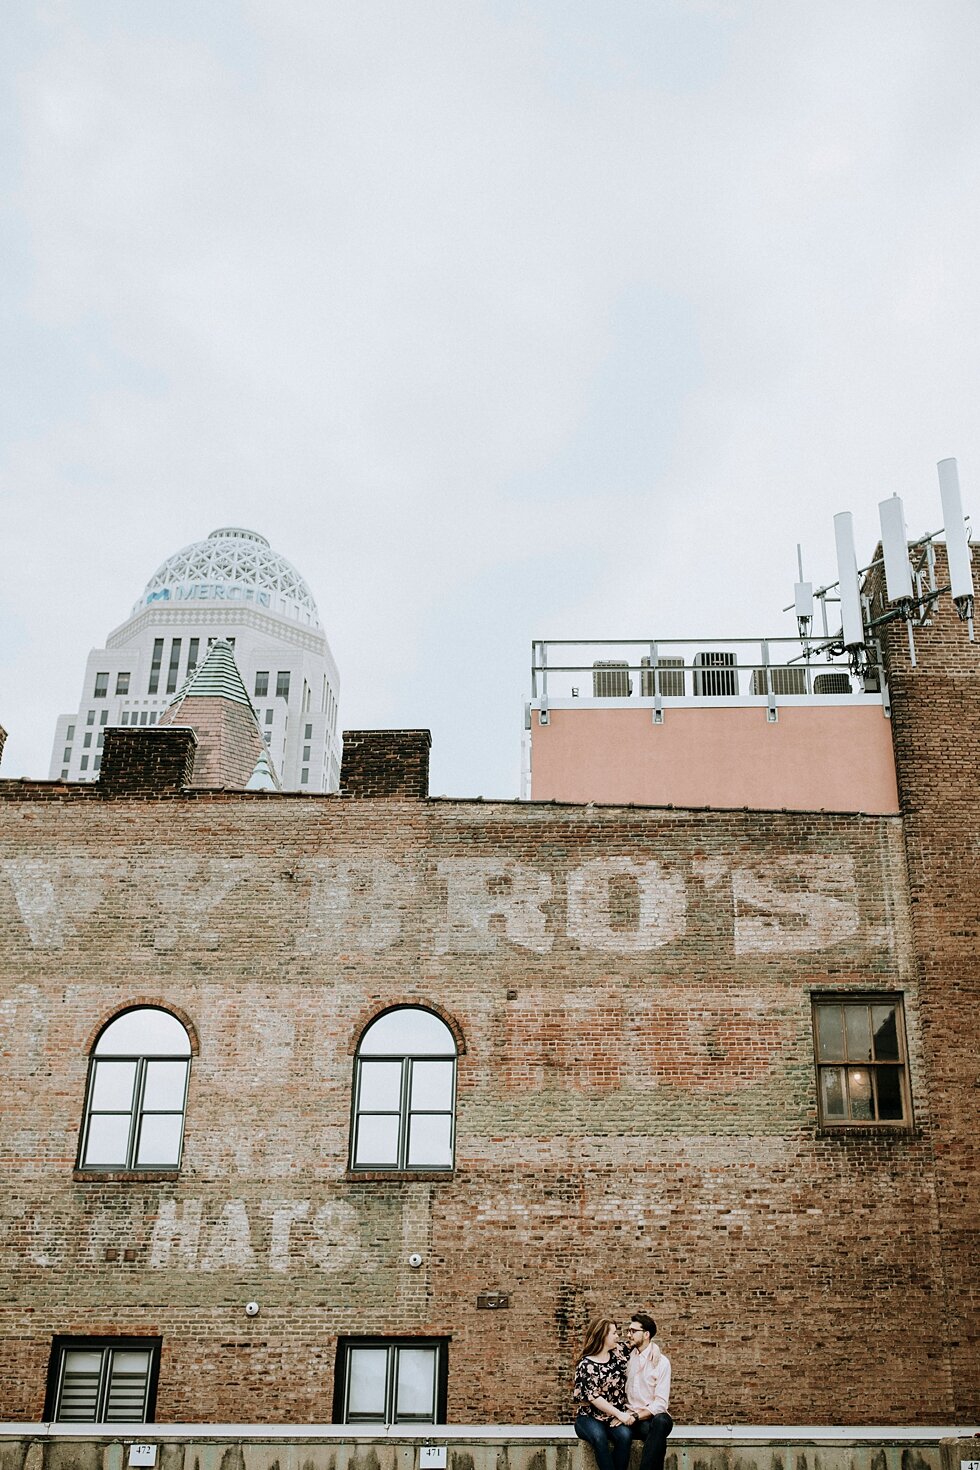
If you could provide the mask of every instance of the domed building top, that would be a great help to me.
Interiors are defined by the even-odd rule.
[[[154,574],[133,610],[134,614],[143,607],[158,602],[185,604],[198,602],[249,603],[320,629],[318,611],[308,584],[291,563],[272,549],[269,542],[256,532],[238,527],[223,527],[214,531],[204,540],[190,544],[169,557]]]

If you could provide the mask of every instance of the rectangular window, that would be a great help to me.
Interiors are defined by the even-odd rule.
[[[303,768],[301,771],[301,784],[308,784],[309,774],[308,768]]]
[[[199,648],[200,638],[193,638],[189,640],[188,649],[187,676],[189,676],[196,669],[198,662]]]
[[[89,761],[88,755],[82,755],[80,762],[80,770],[87,770]]]
[[[306,724],[305,729],[304,738],[308,741],[312,739],[313,729],[312,724]]]
[[[115,691],[116,695],[125,695],[129,693],[130,681],[130,672],[118,672],[116,678]]]
[[[63,763],[66,764],[70,763],[71,757],[71,747],[65,747],[63,754]]]
[[[69,742],[73,741],[75,734],[75,725],[68,725],[66,732],[66,740]]]
[[[97,699],[102,699],[107,697],[109,676],[109,672],[98,672],[95,677],[95,681],[93,697]]]
[[[447,1376],[446,1367],[446,1339],[345,1339],[338,1343],[338,1365],[334,1411],[335,1422],[351,1424],[432,1424],[445,1422]]]
[[[147,723],[147,710],[140,711],[139,722],[141,726],[145,726]]]
[[[309,762],[310,756],[311,747],[308,745],[303,747],[303,754],[302,758],[304,762]]]
[[[67,768],[63,768],[61,772],[61,780],[68,780],[69,772]]]
[[[83,738],[83,747],[87,749],[91,746],[92,740],[92,731],[87,731]]]
[[[109,714],[108,710],[104,710],[100,712],[100,718],[99,722],[101,726],[107,726]]]
[[[909,1125],[910,1109],[902,1002],[900,996],[872,995],[863,997],[821,996],[813,999],[813,1022],[820,1122],[826,1127],[890,1124]]]
[[[175,692],[177,687],[181,649],[181,639],[175,637],[172,641],[166,692],[171,693]]]
[[[154,641],[148,687],[148,693],[153,694],[158,693],[160,672],[162,663],[164,643],[164,639],[155,639]]]
[[[289,698],[290,682],[290,671],[279,671],[277,675],[276,697],[287,699]]]
[[[93,769],[96,773],[100,770],[101,760],[101,754],[96,754],[93,765]]]
[[[157,711],[150,711],[149,716],[149,724],[152,725],[156,724],[157,720]]]
[[[94,725],[95,721],[95,710],[89,710],[86,715],[86,721],[87,725]]]
[[[265,711],[265,724],[272,725],[274,718],[274,710],[270,708]]]
[[[100,731],[97,738],[96,745],[98,749],[102,749],[104,742],[104,731]]]
[[[255,678],[254,692],[255,696],[263,698],[268,696],[269,684],[269,671],[256,671]]]
[[[121,712],[120,721],[123,726],[128,725],[129,721],[129,711],[125,710]]]
[[[160,1338],[76,1339],[56,1338],[52,1348],[45,1418],[50,1421],[92,1423],[132,1423],[153,1422],[160,1343]]]

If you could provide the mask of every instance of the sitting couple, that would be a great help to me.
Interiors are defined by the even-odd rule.
[[[652,1317],[640,1311],[632,1315],[627,1330],[627,1344],[620,1341],[616,1323],[602,1318],[591,1325],[574,1375],[575,1434],[593,1448],[598,1470],[627,1470],[633,1437],[644,1440],[640,1470],[663,1470],[667,1438],[674,1425],[668,1411],[671,1369],[669,1361],[654,1342],[656,1323]]]

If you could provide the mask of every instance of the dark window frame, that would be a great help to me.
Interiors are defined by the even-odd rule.
[[[103,699],[108,697],[108,690],[110,675],[108,671],[96,672],[94,686],[93,698],[98,699]]]
[[[112,1017],[100,1031],[90,1053],[84,1105],[77,1153],[76,1172],[90,1174],[142,1174],[150,1172],[176,1176],[182,1165],[186,1126],[187,1104],[193,1047],[186,1054],[140,1053],[109,1053],[100,1057],[97,1050],[99,1041],[107,1029],[129,1011],[121,1011]],[[144,1116],[174,1116],[178,1109],[144,1109],[143,1104],[148,1064],[152,1062],[181,1062],[185,1064],[184,1090],[180,1111],[181,1125],[177,1161],[173,1164],[136,1162]],[[99,1061],[114,1062],[136,1062],[130,1109],[95,1109],[95,1116],[128,1116],[130,1120],[125,1163],[84,1162],[93,1112],[92,1103]],[[184,1026],[180,1018],[160,1006],[133,1006],[128,1010],[163,1010]]]
[[[810,994],[812,1037],[819,1127],[823,1130],[832,1131],[874,1132],[885,1130],[912,1131],[914,1123],[904,999],[902,992],[861,990],[857,991],[815,991]],[[874,1028],[869,1014],[872,1058],[851,1058],[847,1057],[847,1032],[844,1010],[863,1007],[870,1011],[873,1006],[890,1006],[894,1008],[898,1058],[874,1057]],[[841,1008],[844,1057],[822,1057],[818,1023],[819,1006],[835,1006]],[[852,1117],[847,1076],[848,1070],[868,1070],[871,1082],[871,1092],[876,1116],[868,1118]],[[897,1069],[902,1113],[900,1118],[881,1117],[878,1101],[878,1074],[885,1068]],[[847,1116],[841,1117],[825,1114],[823,1099],[823,1074],[832,1071],[842,1072],[842,1090]]]
[[[116,673],[115,692],[116,695],[128,695],[130,684],[130,671],[122,671]]]
[[[159,682],[163,659],[164,639],[154,639],[148,683],[148,694],[158,694]]]
[[[352,1335],[338,1337],[334,1382],[333,1423],[338,1424],[366,1425],[383,1423],[387,1425],[444,1425],[446,1421],[448,1394],[448,1351],[451,1340],[449,1336],[418,1337]],[[399,1419],[394,1414],[397,1353],[400,1348],[432,1348],[436,1350],[434,1419],[407,1417]],[[387,1349],[389,1355],[386,1373],[385,1416],[383,1420],[361,1416],[350,1419],[346,1413],[349,1394],[348,1370],[350,1350],[355,1348]]]
[[[455,1169],[459,1044],[453,1036],[454,1051],[451,1056],[447,1053],[369,1053],[365,1058],[360,1047],[373,1026],[388,1011],[382,1011],[364,1027],[355,1053],[349,1143],[349,1172],[356,1173],[409,1175],[437,1173],[451,1175]],[[361,1108],[362,1061],[372,1062],[399,1062],[402,1068],[399,1093],[397,1163],[356,1163],[358,1123],[361,1116],[395,1116],[392,1109]],[[411,1121],[413,1116],[446,1116],[450,1117],[450,1160],[448,1164],[408,1163]],[[450,1109],[411,1109],[410,1104],[413,1063],[434,1062],[452,1062],[452,1091]],[[451,1031],[443,1018],[427,1007],[419,1005],[393,1008],[424,1011],[432,1015]]]
[[[145,1419],[136,1422],[154,1423],[162,1344],[162,1337],[158,1335],[134,1336],[81,1336],[57,1334],[52,1339],[45,1394],[44,1421],[63,1423],[97,1423],[101,1420],[60,1420],[57,1416],[61,1391],[65,1353],[70,1350],[103,1351],[104,1357],[99,1389],[99,1401],[105,1403],[107,1356],[110,1351],[150,1351],[151,1357],[145,1400]]]
[[[267,698],[269,689],[270,671],[257,670],[255,674],[254,685],[254,698]]]

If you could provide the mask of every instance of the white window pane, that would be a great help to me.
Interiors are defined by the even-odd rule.
[[[385,1062],[366,1061],[361,1063],[359,1105],[360,1110],[375,1111],[399,1111],[401,1100],[402,1063],[397,1061]]]
[[[387,1349],[363,1348],[350,1348],[348,1356],[348,1415],[372,1415],[380,1421],[384,1420],[386,1378],[388,1357]]]
[[[106,1421],[111,1422],[139,1421],[144,1419],[150,1356],[147,1352],[122,1351],[113,1352],[105,1414]]]
[[[454,1062],[450,1061],[415,1061],[412,1066],[411,1107],[416,1109],[451,1110],[452,1104]]]
[[[149,1061],[146,1068],[146,1077],[143,1094],[143,1108],[150,1110],[182,1110],[184,1102],[186,1077],[188,1064],[184,1062],[171,1062]]]
[[[117,1350],[113,1352],[112,1375],[140,1373],[147,1374],[149,1370],[150,1353],[142,1350]]]
[[[403,1348],[398,1350],[396,1404],[396,1417],[406,1416],[434,1418],[436,1351],[430,1348]]]
[[[447,1115],[416,1114],[411,1116],[408,1155],[408,1165],[414,1167],[429,1166],[444,1167],[452,1165],[451,1144],[451,1118]]]
[[[109,1024],[102,1033],[95,1047],[96,1055],[163,1055],[190,1056],[190,1042],[183,1026],[171,1013],[155,1008],[141,1008],[125,1013]]]
[[[100,1061],[95,1063],[91,1108],[97,1111],[110,1111],[131,1110],[133,1103],[133,1094],[137,1062],[110,1062]]]
[[[127,1162],[127,1153],[131,1119],[129,1114],[121,1115],[95,1115],[91,1117],[83,1162],[83,1166],[125,1166]]]
[[[354,1162],[358,1165],[396,1166],[398,1162],[398,1145],[399,1117],[387,1115],[359,1116]]]
[[[183,1114],[149,1114],[142,1118],[135,1163],[139,1166],[176,1166],[179,1162]]]
[[[361,1055],[437,1055],[456,1056],[456,1047],[452,1033],[442,1020],[431,1012],[416,1007],[401,1007],[386,1013],[373,1022],[363,1036],[359,1051]]]
[[[66,1374],[72,1373],[99,1374],[102,1355],[100,1351],[68,1350],[65,1354],[64,1362]]]

